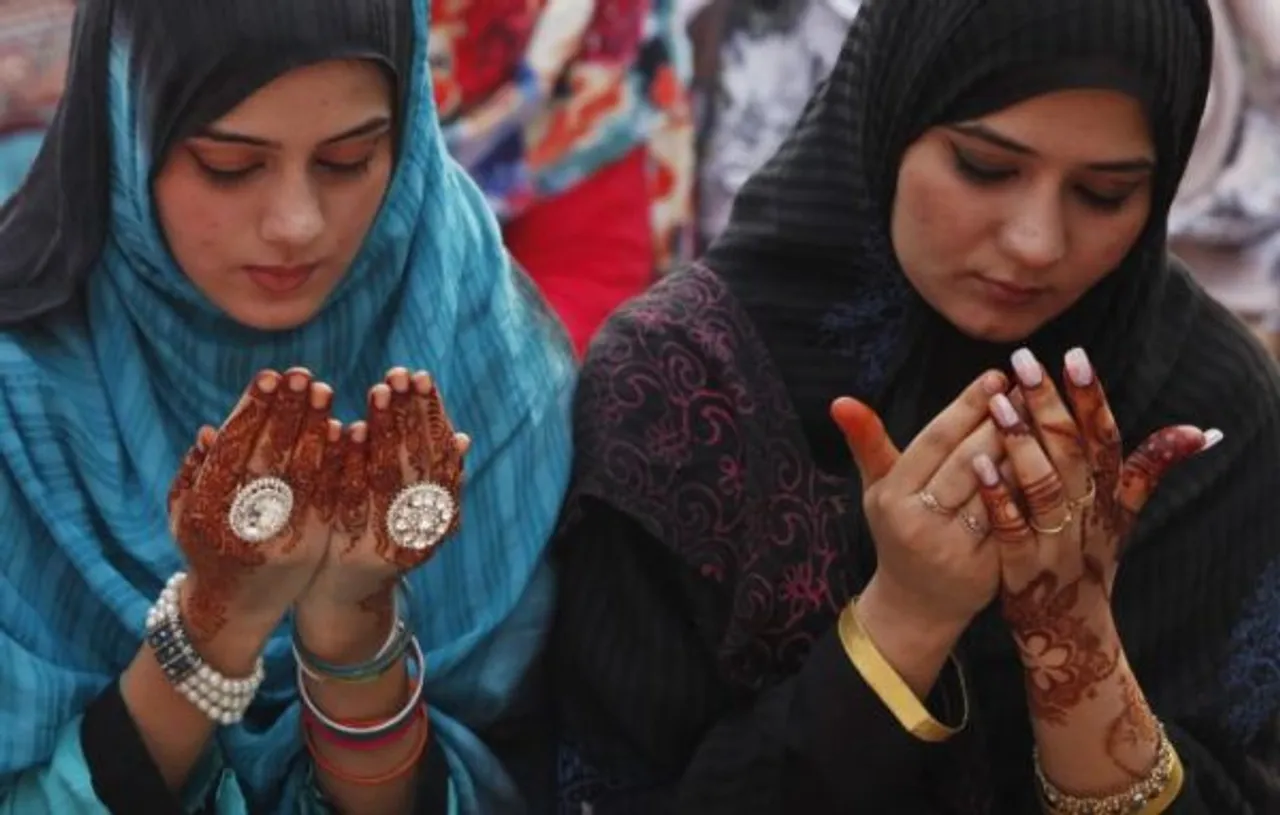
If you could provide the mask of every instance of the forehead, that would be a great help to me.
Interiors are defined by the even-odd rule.
[[[297,143],[321,140],[373,118],[390,116],[392,106],[392,84],[385,70],[374,62],[355,60],[332,60],[297,68],[278,77],[260,88],[213,124],[217,129],[282,143]]]
[[[1142,104],[1132,96],[1112,90],[1074,89],[1043,94],[982,117],[977,121],[1030,148],[1039,155],[1064,161],[1086,163],[1142,157],[1154,158],[1154,147],[1148,119]]]

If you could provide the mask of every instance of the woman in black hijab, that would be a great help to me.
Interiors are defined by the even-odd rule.
[[[616,315],[590,351],[577,395],[576,474],[559,541],[562,597],[553,645],[564,732],[562,799],[599,813],[969,813],[1086,812],[1271,813],[1280,808],[1280,532],[1270,497],[1280,478],[1280,380],[1265,352],[1166,255],[1166,216],[1197,131],[1209,77],[1213,26],[1203,0],[874,0],[863,7],[830,79],[815,95],[788,142],[739,194],[730,228],[701,264],[672,277]]]

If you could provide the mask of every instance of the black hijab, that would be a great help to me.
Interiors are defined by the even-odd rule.
[[[987,113],[1054,88],[1102,87],[1132,94],[1146,107],[1157,156],[1150,221],[1123,262],[1070,309],[1024,341],[1052,370],[1069,347],[1084,346],[1100,373],[1130,451],[1155,430],[1177,422],[1224,429],[1225,442],[1168,475],[1138,521],[1119,573],[1113,606],[1128,656],[1159,714],[1171,721],[1208,720],[1207,729],[1240,746],[1274,725],[1280,698],[1280,520],[1271,503],[1280,475],[1280,384],[1274,363],[1231,315],[1207,297],[1165,250],[1166,217],[1198,129],[1210,73],[1212,21],[1203,0],[870,0],[860,12],[829,80],[817,91],[789,139],[740,192],[729,228],[698,267],[673,275],[618,314],[602,332],[586,359],[578,391],[575,487],[568,504],[566,532],[601,503],[628,516],[685,565],[690,595],[704,609],[697,623],[731,688],[752,695],[798,671],[810,647],[875,571],[874,551],[845,444],[827,415],[832,399],[849,393],[877,405],[902,446],[987,367],[1007,368],[1011,348],[969,339],[928,307],[906,282],[891,245],[889,227],[898,167],[906,147],[936,123]],[[1017,654],[996,609],[987,609],[961,643],[979,689],[1019,686]],[[1026,716],[1007,695],[978,702],[1001,719],[991,730],[1029,744]]]
[[[888,235],[899,163],[908,145],[932,126],[988,113],[1051,89],[1103,86],[1135,93],[1146,104],[1158,158],[1150,223],[1122,265],[1071,309],[1026,342],[1051,367],[1071,345],[1087,348],[1123,413],[1131,416],[1151,394],[1154,382],[1130,388],[1132,371],[1144,378],[1159,375],[1132,344],[1153,338],[1153,323],[1163,317],[1152,307],[1163,295],[1170,274],[1165,259],[1165,218],[1194,142],[1207,91],[1213,31],[1209,11],[1200,0],[1054,0],[944,0],[940,2],[868,2],[856,20],[836,66],[777,155],[739,192],[730,226],[708,254],[706,262],[722,276],[758,325],[800,408],[807,428],[826,450],[834,436],[825,412],[832,398],[858,388],[849,367],[883,364],[886,330],[901,333],[884,376],[864,381],[871,391],[856,394],[879,405],[898,441],[906,441],[984,367],[1006,365],[1010,348],[968,339],[907,290]],[[886,311],[861,318],[857,302],[886,302]]]

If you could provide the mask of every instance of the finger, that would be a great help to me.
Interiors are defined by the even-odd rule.
[[[986,455],[994,461],[999,462],[1005,459],[1004,441],[994,422],[987,419],[955,448],[924,487],[944,508],[959,508],[977,495],[978,482],[973,470],[972,461],[977,455]]]
[[[341,443],[342,457],[336,504],[337,525],[343,533],[349,536],[347,552],[367,533],[370,511],[370,498],[368,480],[369,429],[365,422],[356,422],[345,430]]]
[[[293,368],[284,374],[283,383],[255,444],[246,469],[246,475],[250,477],[271,476],[283,476],[288,470],[288,464],[308,409],[308,402],[312,381],[311,372],[301,368]]]
[[[1093,478],[1080,431],[1054,383],[1038,360],[1029,350],[1024,348],[1014,352],[1012,362],[1019,385],[1017,392],[1022,395],[1026,406],[1025,414],[1029,416],[1045,453],[1063,481],[1068,497],[1078,499],[1089,493]]]
[[[326,524],[333,524],[338,513],[340,492],[343,482],[343,474],[345,447],[343,443],[343,426],[337,419],[329,418],[326,424],[326,435],[323,460],[321,466],[321,480],[312,503],[320,520]],[[345,533],[345,529],[337,530]]]
[[[913,492],[921,489],[951,453],[956,448],[988,418],[988,401],[995,395],[1004,393],[1008,385],[1008,379],[999,372],[989,371],[970,384],[959,397],[923,429],[903,453],[895,472],[901,473],[904,480],[901,485],[905,489]]]
[[[403,415],[409,399],[407,391],[397,392],[390,386],[390,376],[388,382],[377,385],[370,391],[368,410],[368,484],[374,503],[385,508],[404,484],[401,462],[401,436],[399,416]]]
[[[286,478],[295,494],[294,515],[295,526],[301,529],[306,513],[318,511],[323,497],[323,466],[329,438],[333,392],[329,386],[320,382],[312,382],[307,393],[306,411],[292,452],[289,456]]]
[[[888,474],[901,455],[888,435],[879,417],[870,407],[859,401],[846,397],[836,400],[832,405],[831,416],[843,434],[860,475],[863,489],[867,489]]]
[[[956,514],[954,522],[959,524],[964,530],[978,542],[985,540],[992,532],[990,522],[984,501],[980,492],[975,490],[974,494],[960,507]],[[972,470],[972,459],[970,459],[968,467]],[[975,475],[974,482],[978,483]]]
[[[431,378],[424,374],[417,382],[418,401],[422,406],[431,455],[430,466],[430,479],[446,488],[457,499],[461,484],[463,467],[462,450],[446,412],[440,392]]]
[[[991,534],[999,544],[1002,574],[1006,585],[1016,590],[1021,588],[1036,572],[1035,535],[1018,505],[1007,483],[1002,479],[994,462],[988,457],[980,455],[971,462],[980,486],[979,495],[985,507]]]
[[[168,498],[168,505],[171,518],[180,514],[182,501],[194,486],[201,467],[207,455],[210,441],[214,434],[213,428],[204,425],[197,433],[195,442],[184,457],[172,483]]]
[[[1123,455],[1121,436],[1101,384],[1086,353],[1078,348],[1067,352],[1064,362],[1067,396],[1083,439],[1085,452],[1099,497],[1104,501],[1112,500],[1116,492]]]
[[[229,504],[243,476],[250,457],[269,417],[282,381],[278,373],[268,370],[258,374],[226,421],[218,431],[199,473],[196,488],[221,497]]]
[[[1008,398],[1002,394],[990,399],[990,411],[1003,436],[1006,453],[1016,477],[1016,482],[1030,515],[1030,522],[1044,529],[1056,529],[1071,519],[1063,482],[1028,425],[1017,413]]]
[[[431,391],[431,378],[422,372],[417,372],[410,379],[410,398],[406,401],[405,426],[403,430],[403,452],[406,483],[417,483],[430,481],[432,468],[432,441],[429,430],[429,406],[423,396]]]
[[[1221,432],[1214,430],[1203,432],[1197,428],[1188,426],[1178,426],[1164,429],[1153,434],[1138,447],[1126,460],[1121,472],[1118,494],[1119,504],[1132,519],[1138,515],[1162,479],[1172,467],[1196,454],[1217,444],[1221,439]]]

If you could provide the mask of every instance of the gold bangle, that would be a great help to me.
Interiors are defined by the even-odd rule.
[[[1125,791],[1100,798],[1089,798],[1070,795],[1056,788],[1044,773],[1040,763],[1038,751],[1034,752],[1034,768],[1044,810],[1052,815],[1157,815],[1166,811],[1180,794],[1184,781],[1184,770],[1179,757],[1164,729],[1160,726],[1156,761],[1147,777]]]
[[[962,695],[963,713],[961,723],[954,727],[947,726],[932,716],[903,679],[884,657],[866,631],[856,615],[856,598],[843,610],[838,623],[838,633],[848,658],[858,672],[904,729],[920,740],[940,744],[965,729],[969,716],[969,697],[962,667],[954,655],[948,656],[958,675]]]

